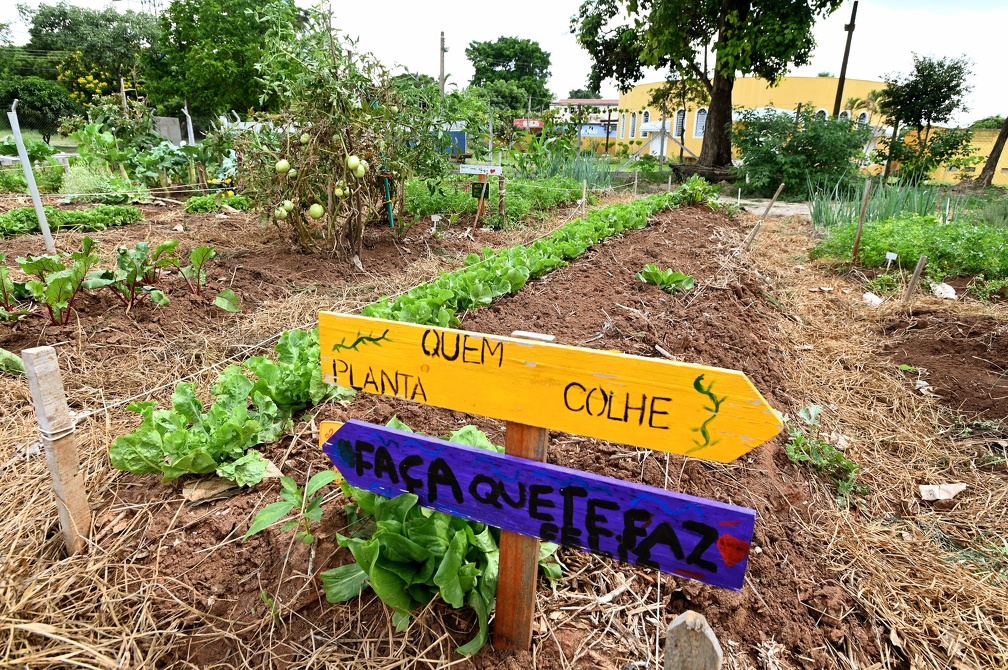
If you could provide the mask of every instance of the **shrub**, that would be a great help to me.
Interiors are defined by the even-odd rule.
[[[867,127],[860,128],[848,119],[817,118],[809,107],[798,114],[797,121],[787,114],[770,111],[744,110],[740,119],[733,127],[732,138],[742,157],[743,165],[735,170],[745,178],[750,189],[761,195],[772,195],[779,184],[784,181],[787,192],[793,194],[805,194],[810,183],[837,182],[849,183],[855,180],[859,167],[856,160],[862,153],[871,132]]]

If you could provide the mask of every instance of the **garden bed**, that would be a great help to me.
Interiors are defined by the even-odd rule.
[[[970,466],[968,457],[940,435],[939,402],[915,392],[884,348],[903,338],[899,309],[872,310],[861,304],[858,287],[806,267],[807,231],[793,221],[768,221],[749,257],[734,253],[744,231],[736,220],[692,206],[658,215],[650,228],[627,232],[589,250],[585,256],[478,311],[459,315],[464,329],[505,334],[517,329],[552,333],[565,344],[660,357],[658,347],[677,359],[743,370],[772,406],[791,415],[812,402],[825,406],[823,431],[842,431],[852,443],[845,453],[863,468],[859,480],[867,487],[850,506],[838,507],[829,481],[787,460],[782,435],[728,466],[552,432],[548,461],[757,509],[756,533],[745,588],[738,594],[562,548],[565,578],[555,585],[540,580],[532,652],[510,655],[487,648],[460,668],[624,668],[628,662],[657,663],[664,626],[685,608],[703,612],[721,639],[729,667],[949,667],[960,661],[978,668],[1003,666],[1008,606],[994,552],[976,549],[983,562],[964,553],[974,536],[995,537],[1008,528],[1004,513],[993,508],[981,524],[976,515],[988,491],[1004,496],[1003,470]],[[61,562],[57,521],[41,458],[22,458],[35,433],[25,387],[2,378],[0,388],[16,400],[1,411],[4,453],[0,484],[12,488],[2,533],[12,548],[2,592],[11,662],[40,668],[65,664],[224,667],[443,667],[460,661],[453,650],[475,633],[476,617],[470,610],[453,611],[438,602],[416,617],[407,635],[393,633],[390,610],[369,592],[343,606],[326,604],[313,574],[352,560],[334,541],[345,525],[342,496],[332,488],[314,551],[275,528],[240,542],[257,510],[277,499],[277,483],[196,505],[183,502],[180,484],[110,470],[107,445],[139,422],[121,408],[91,418],[77,428],[96,525],[89,555]],[[233,276],[248,296],[244,315],[170,313],[137,315],[100,328],[101,315],[59,332],[25,327],[41,342],[58,344],[72,409],[90,408],[176,379],[280,329],[312,321],[320,308],[353,313],[382,294],[393,294],[461,261],[470,250],[533,237],[534,231],[506,233],[450,228],[440,240],[414,228],[403,245],[376,228],[366,274],[285,250],[285,241],[248,218],[149,216],[150,223],[101,233],[108,249],[126,232],[146,227],[166,235],[179,220],[187,224],[183,245],[213,241],[222,255],[210,278]],[[330,465],[318,447],[319,420],[356,418],[383,424],[394,415],[416,430],[439,436],[472,422],[502,444],[502,422],[360,393],[349,405],[323,405],[300,418],[289,435],[264,454],[297,482]],[[633,277],[647,262],[693,274],[698,288],[674,297]],[[954,477],[971,486],[951,507],[933,508],[917,501],[916,484]],[[967,323],[959,305],[924,298],[940,324]],[[996,305],[963,336],[985,342],[979,330],[1005,322]],[[938,336],[937,358],[963,343]],[[282,285],[281,294],[259,294],[270,283]],[[261,272],[264,288],[246,275]]]

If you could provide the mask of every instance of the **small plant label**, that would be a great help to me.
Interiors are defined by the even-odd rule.
[[[320,312],[321,365],[324,381],[365,392],[394,396],[444,408],[719,462],[730,462],[778,434],[783,427],[779,417],[742,372],[671,361],[364,317]]]
[[[478,164],[461,164],[459,172],[461,174],[503,175],[503,169],[500,165]]]
[[[754,510],[507,455],[351,419],[330,434],[332,427],[322,424],[323,449],[350,485],[389,497],[411,492],[419,497],[418,505],[514,532],[737,591],[743,587],[755,518]]]

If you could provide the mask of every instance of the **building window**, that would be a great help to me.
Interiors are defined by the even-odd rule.
[[[621,114],[619,118],[619,124],[618,137],[623,140],[625,131],[626,114]]]
[[[818,120],[826,120],[828,116],[828,112],[824,109],[819,109],[814,116]]]
[[[1001,171],[1002,174],[1004,174],[1008,175],[1008,168],[1002,168]]]
[[[951,166],[947,168],[947,172],[954,172],[958,171],[958,167],[956,166]]]
[[[843,110],[839,115],[840,120],[841,119],[850,119],[850,112],[847,110]]]
[[[648,131],[643,129],[643,125],[649,123],[650,119],[650,111],[645,110],[642,115],[642,121],[641,138],[648,138]]]
[[[976,170],[976,168],[972,166],[970,167],[966,167],[965,166],[964,171],[970,173],[974,173]]]
[[[637,120],[637,116],[636,112],[632,112],[630,119],[630,124],[629,137],[632,138],[636,137]]]
[[[700,138],[704,136],[707,114],[708,113],[706,109],[701,108],[696,113],[694,137]]]
[[[860,129],[866,126],[868,122],[868,112],[861,112],[857,118],[857,124]]]
[[[681,137],[684,133],[686,113],[684,109],[679,109],[676,113],[674,131],[674,137]]]

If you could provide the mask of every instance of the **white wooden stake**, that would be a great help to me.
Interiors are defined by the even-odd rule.
[[[583,180],[582,199],[581,198],[582,212],[582,217],[586,217],[587,213],[587,180]]]
[[[54,348],[46,346],[22,350],[22,355],[53,485],[60,522],[69,555],[82,551],[91,531],[92,517],[82,474],[80,470],[74,435],[74,422],[69,412],[63,387],[57,356]]]
[[[16,111],[18,100],[14,99],[11,109],[7,114],[17,147],[20,160],[27,184],[40,225],[47,251],[51,254],[56,254],[56,251],[35,179],[33,173],[32,166],[25,147],[21,133]]]
[[[634,173],[634,189],[633,193],[635,197],[637,196],[638,186],[638,176],[639,174],[636,170]]]

